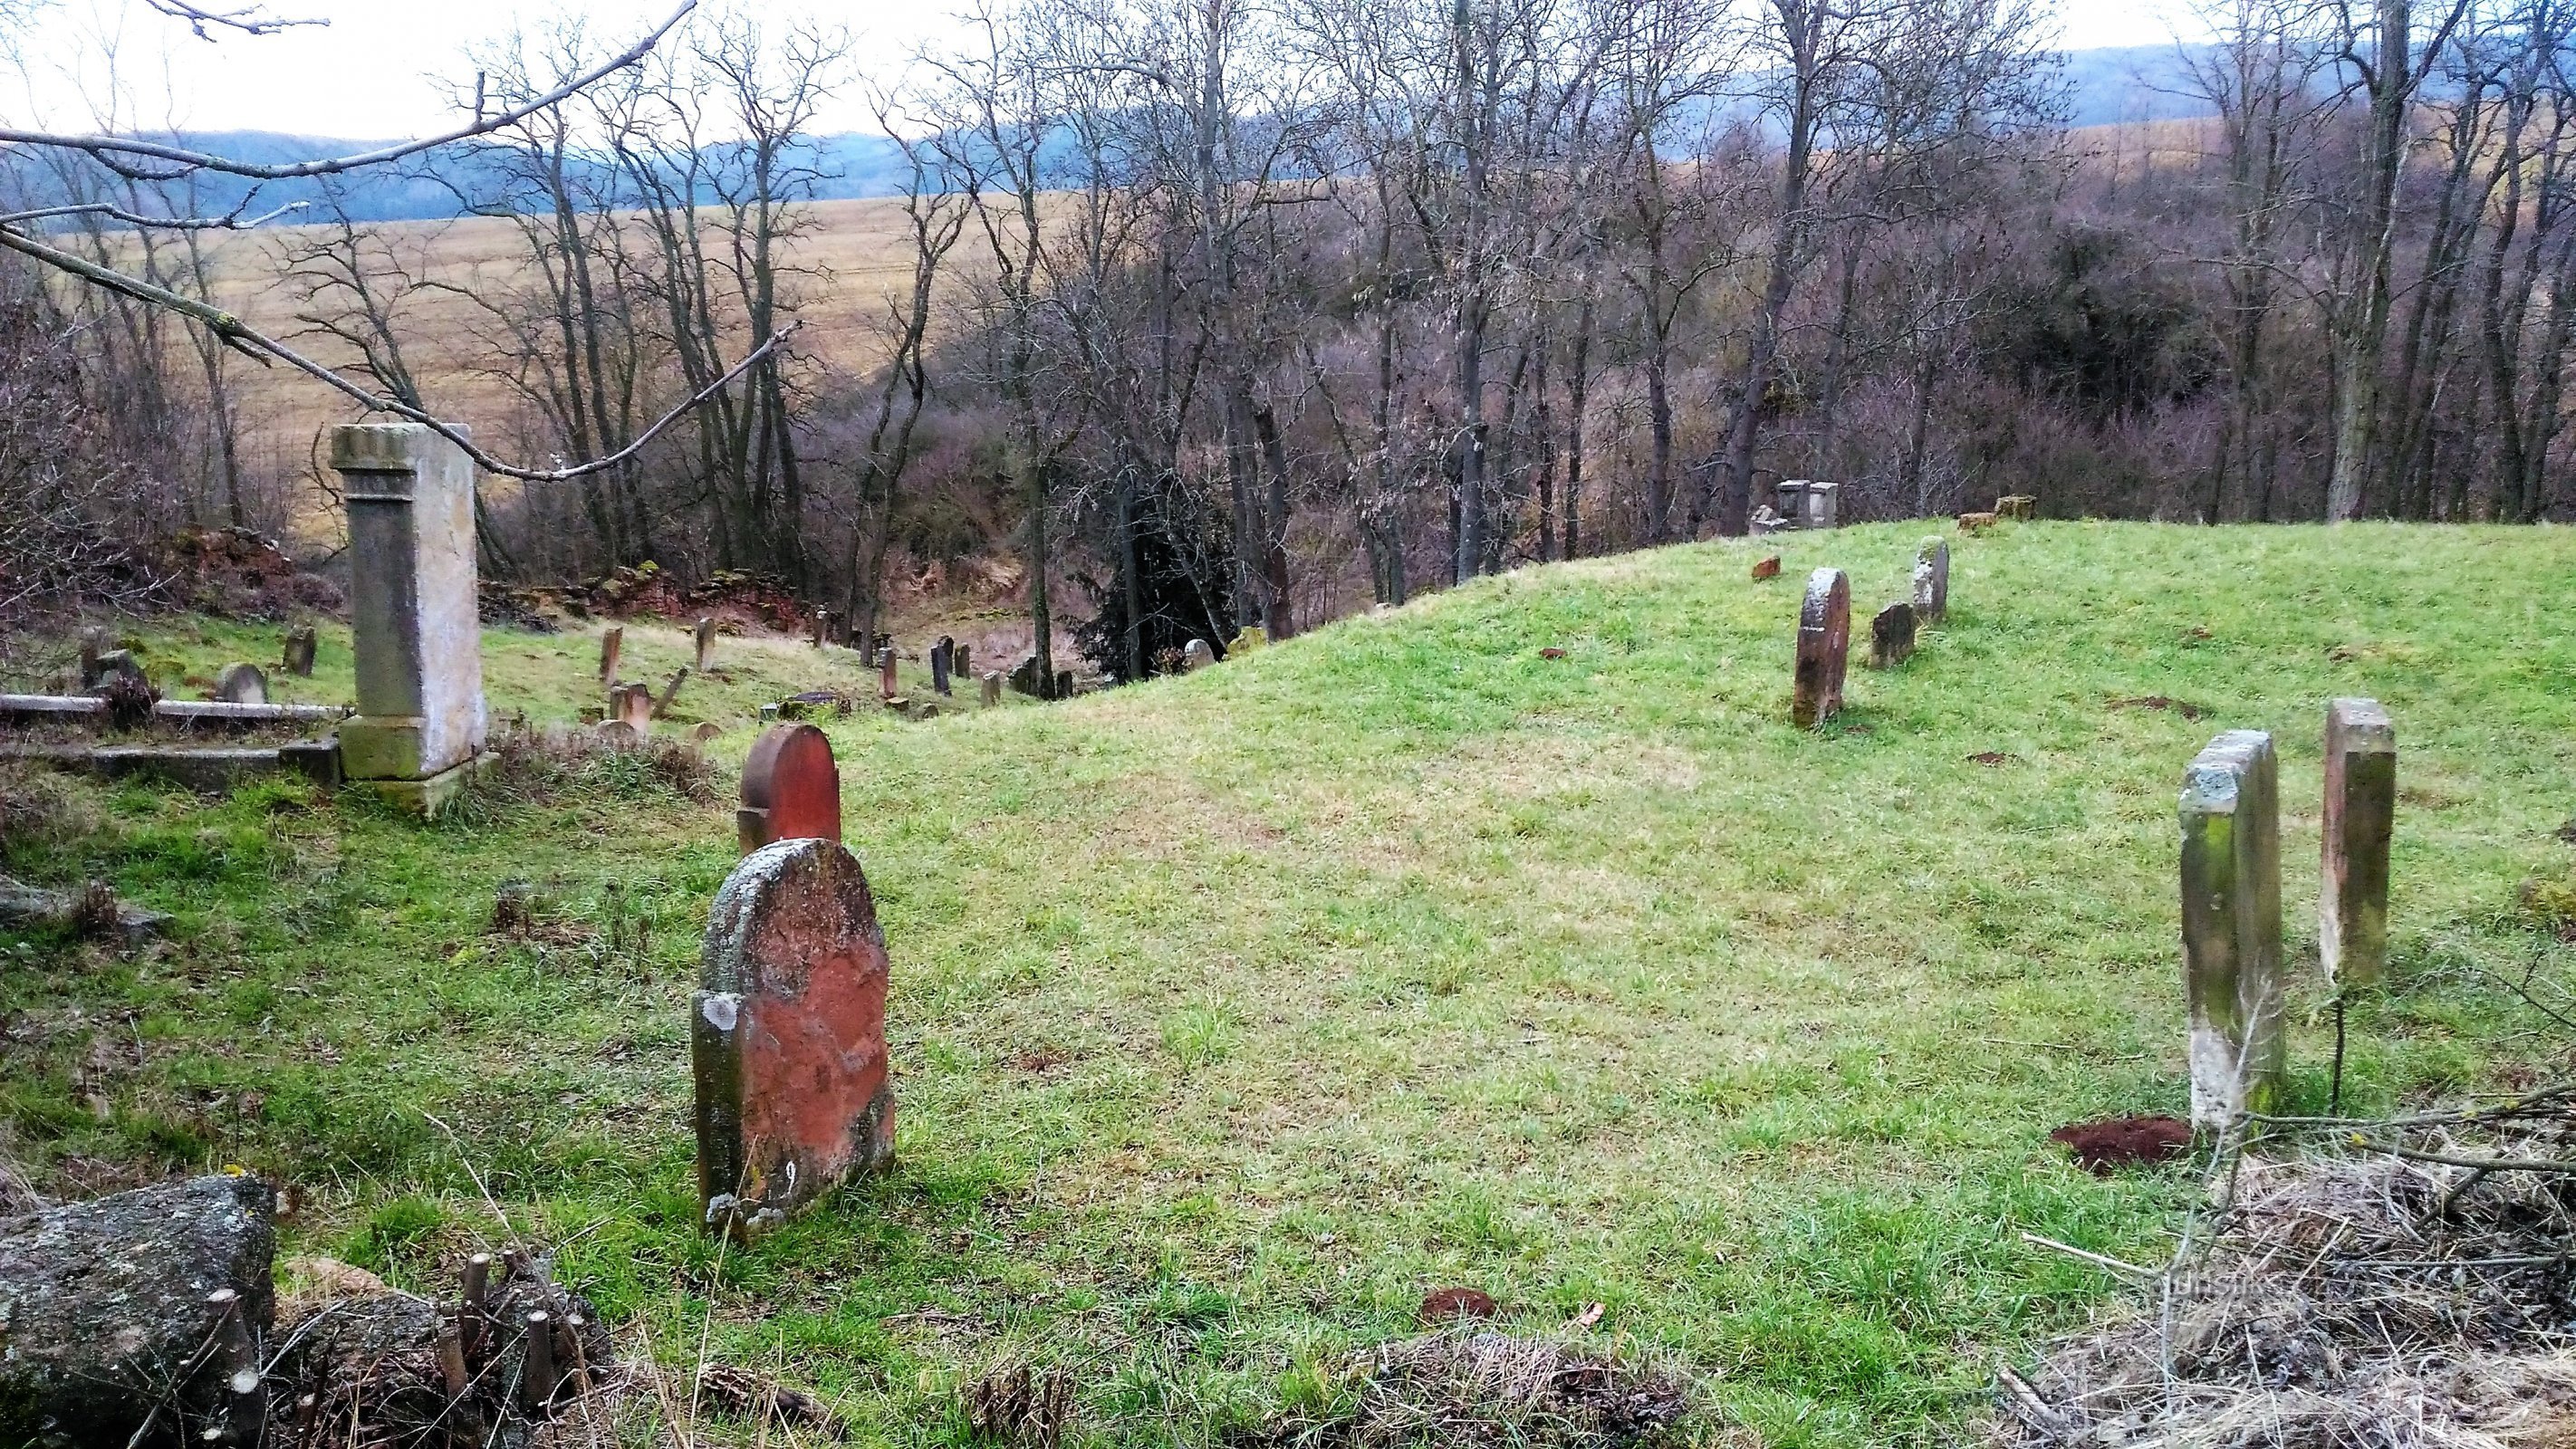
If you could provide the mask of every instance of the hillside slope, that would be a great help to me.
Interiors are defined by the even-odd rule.
[[[1780,582],[1748,582],[1751,545],[1705,545],[1526,571],[1341,624],[1200,673],[1045,708],[838,725],[849,842],[868,867],[892,955],[900,1168],[748,1251],[719,1258],[694,1232],[683,1018],[705,908],[734,858],[728,808],[614,780],[430,829],[277,786],[213,807],[135,786],[100,798],[101,832],[10,847],[6,867],[59,880],[92,870],[183,920],[168,956],[124,963],[48,941],[0,961],[12,1043],[0,1072],[6,1150],[52,1191],[234,1160],[300,1184],[299,1243],[424,1281],[496,1229],[467,1163],[521,1228],[572,1241],[563,1265],[630,1338],[685,1363],[710,1305],[719,1356],[788,1364],[887,1442],[936,1443],[955,1430],[955,1385],[1016,1354],[1075,1371],[1081,1421],[1108,1442],[1211,1443],[1236,1428],[1332,1399],[1338,1354],[1406,1331],[1426,1289],[1480,1286],[1530,1331],[1606,1303],[1597,1334],[1689,1364],[1706,1384],[1703,1434],[1737,1422],[1774,1445],[1919,1443],[1980,1409],[1995,1359],[2077,1320],[2117,1286],[2019,1232],[2152,1261],[2192,1181],[2180,1170],[2090,1179],[2046,1139],[2063,1122],[2184,1106],[2173,805],[2183,765],[2217,729],[2260,726],[2280,741],[2299,1097],[2322,1104],[2329,1032],[2314,967],[2319,725],[2329,695],[2377,695],[2401,731],[2392,989],[2352,1006],[2348,1106],[2489,1083],[2543,1048],[2479,967],[2569,971],[2570,948],[2517,914],[2520,883],[2571,872],[2556,831],[2576,800],[2576,537],[2555,529],[2215,529],[2041,523],[1956,543],[1951,619],[1900,672],[1852,671],[1850,712],[1814,735],[1784,723],[1797,582],[1819,563],[1850,569],[1857,619],[1900,592],[1920,524],[1785,538]],[[500,707],[566,715],[591,687],[578,641],[558,682],[521,658]],[[534,880],[553,928],[490,932],[496,888]]]

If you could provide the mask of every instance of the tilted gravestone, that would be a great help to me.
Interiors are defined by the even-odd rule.
[[[1949,546],[1944,538],[1934,536],[1925,538],[1920,545],[1912,573],[1913,607],[1919,625],[1938,626],[1945,622],[1950,562]]]
[[[841,793],[830,739],[819,729],[809,724],[782,724],[767,730],[753,747],[744,765],[737,818],[740,847],[746,855],[777,841],[800,838],[842,839]]]
[[[981,704],[986,707],[999,706],[1002,696],[1003,676],[1000,671],[988,671],[981,678]]]
[[[2387,905],[2396,785],[2396,744],[2392,722],[2377,700],[2338,697],[2329,703],[2325,739],[2325,789],[2323,805],[2323,877],[2320,895],[2320,953],[2327,976],[2338,983],[2369,983],[2384,974],[2387,948]]]
[[[1889,605],[1872,618],[1872,652],[1867,663],[1873,669],[1888,669],[1903,664],[1916,649],[1916,621],[1913,606],[1901,601]]]
[[[226,666],[218,675],[212,698],[218,702],[241,704],[264,704],[268,702],[266,677],[257,667],[245,662],[237,662]]]
[[[285,639],[282,664],[286,672],[299,677],[309,677],[313,674],[318,641],[318,631],[309,625],[290,630]]]
[[[743,859],[716,899],[704,943],[701,989],[692,996],[691,1040],[702,1220],[708,1230],[745,1237],[774,1226],[851,1176],[888,1165],[893,1153],[893,1105],[885,1043],[887,955],[861,864],[836,840],[803,837],[770,843]]]
[[[712,651],[717,634],[716,620],[711,617],[702,617],[695,622],[693,666],[698,673],[705,674],[710,668]]]
[[[1204,638],[1191,638],[1183,649],[1182,672],[1192,672],[1215,663],[1211,646]]]
[[[599,677],[603,683],[614,686],[617,681],[622,654],[623,626],[612,626],[603,631],[601,638],[599,661]]]
[[[1797,634],[1792,720],[1800,728],[1816,728],[1842,709],[1849,639],[1849,591],[1847,578],[1839,569],[1819,568],[1812,573],[1804,597]]]
[[[341,424],[332,431],[331,462],[343,476],[348,516],[352,617],[359,714],[337,732],[345,776],[424,814],[435,814],[455,791],[484,747],[487,723],[481,676],[473,507],[475,464],[455,443],[419,423]]]
[[[2244,1111],[2265,1111],[2274,1104],[2285,1073],[2277,769],[2272,740],[2266,732],[2236,729],[2217,736],[2189,766],[2180,798],[2182,915],[2189,1022],[2188,1050],[2193,1125],[2204,1132],[2225,1129]]]

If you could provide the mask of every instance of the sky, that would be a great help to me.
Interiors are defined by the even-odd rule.
[[[578,13],[621,46],[668,15],[678,0],[269,0],[268,15],[329,21],[260,38],[228,34],[203,42],[135,0],[52,0],[18,41],[20,76],[0,89],[0,117],[15,126],[88,131],[102,95],[130,97],[115,119],[122,127],[174,125],[205,130],[253,129],[372,140],[424,134],[457,124],[439,77],[472,74],[464,53],[472,43],[555,13]],[[941,35],[948,0],[805,0],[795,10],[849,28],[864,66],[879,57],[886,68]],[[2191,13],[2185,0],[2059,0],[2063,47],[2164,44]],[[870,121],[855,96],[820,118],[821,132],[867,129]],[[233,9],[251,0],[200,0],[204,9]],[[97,57],[115,55],[111,85]]]

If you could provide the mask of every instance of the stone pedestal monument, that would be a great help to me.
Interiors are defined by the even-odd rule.
[[[338,731],[343,768],[349,782],[370,787],[423,814],[435,814],[454,793],[483,752],[488,720],[481,682],[473,506],[474,466],[462,449],[422,424],[402,423],[342,424],[331,433],[331,464],[342,474],[348,510],[358,714]]]

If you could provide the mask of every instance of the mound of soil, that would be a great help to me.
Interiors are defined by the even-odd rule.
[[[132,562],[146,596],[162,606],[236,618],[282,619],[305,613],[338,611],[345,601],[341,589],[327,577],[304,571],[277,543],[245,528],[183,529]]]
[[[2106,1176],[2126,1167],[2158,1164],[2183,1155],[2190,1147],[2193,1133],[2187,1124],[2167,1116],[2135,1116],[2060,1127],[2051,1133],[2051,1139],[2069,1147],[2077,1163],[2094,1174]]]
[[[1462,1287],[1437,1289],[1426,1295],[1419,1311],[1421,1321],[1427,1325],[1435,1325],[1454,1320],[1491,1318],[1498,1312],[1498,1305],[1491,1296],[1477,1289]]]

